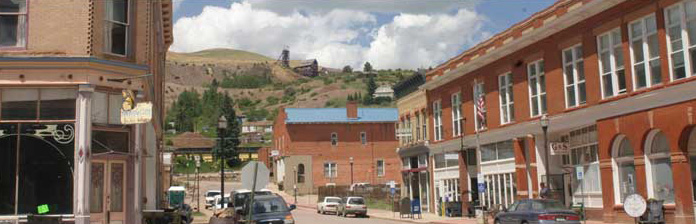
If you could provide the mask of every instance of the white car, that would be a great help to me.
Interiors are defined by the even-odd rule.
[[[337,197],[324,197],[322,201],[317,204],[317,213],[324,214],[328,212],[336,213],[339,205],[341,201],[341,198]]]
[[[215,196],[217,196],[221,194],[222,193],[218,190],[210,190],[205,193],[205,208],[208,209],[208,208],[213,206],[215,201]]]
[[[230,201],[230,195],[226,193],[224,199],[222,199],[222,202],[220,201],[222,197],[220,196],[222,195],[218,195],[214,197],[214,207],[213,205],[214,211],[216,211],[221,210],[227,208]]]

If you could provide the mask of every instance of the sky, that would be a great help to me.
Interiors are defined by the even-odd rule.
[[[284,47],[290,49],[290,58],[294,60],[317,59],[321,66],[339,68],[348,65],[361,70],[364,63],[369,62],[376,69],[413,69],[434,67],[499,32],[551,5],[556,0],[174,0],[174,42],[170,50],[176,52],[193,52],[213,48],[229,48],[254,52],[276,59]]]

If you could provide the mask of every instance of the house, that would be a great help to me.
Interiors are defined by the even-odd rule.
[[[318,75],[319,71],[318,63],[316,59],[313,59],[309,60],[299,61],[299,65],[294,67],[293,70],[303,76],[308,77],[315,77]]]
[[[551,196],[570,207],[583,203],[588,218],[606,223],[633,223],[634,219],[623,212],[624,197],[633,194],[664,201],[666,223],[694,223],[694,197],[696,178],[696,133],[694,127],[696,100],[696,60],[681,46],[693,46],[696,32],[690,29],[696,9],[695,1],[662,0],[656,1],[590,0],[562,0],[443,63],[426,74],[426,83],[420,86],[426,93],[430,153],[447,161],[450,154],[458,154],[459,186],[458,200],[465,202],[478,200],[481,205],[510,204],[521,198],[537,198],[542,181],[550,186]],[[478,157],[473,165],[466,162],[472,156]],[[483,191],[477,193],[478,184]],[[466,212],[468,203],[463,203]]]
[[[164,60],[169,47],[172,43],[172,0],[150,1],[121,0],[85,1],[45,1],[14,0],[0,2],[0,17],[3,21],[0,27],[0,94],[2,99],[0,118],[0,140],[5,147],[0,152],[0,221],[11,223],[27,223],[27,214],[36,213],[38,208],[46,208],[44,215],[60,218],[62,222],[81,224],[94,223],[141,223],[143,210],[163,209],[165,200],[162,181],[164,169],[162,165],[164,93]]]
[[[394,91],[391,86],[385,85],[378,87],[373,95],[373,97],[383,97],[394,98]]]
[[[292,186],[296,184],[300,193],[315,191],[317,187],[327,185],[349,185],[353,183],[360,183],[383,184],[393,181],[401,184],[401,175],[399,167],[400,161],[395,149],[398,144],[395,135],[395,123],[397,119],[397,108],[358,108],[356,102],[349,102],[346,108],[282,108],[275,121],[273,139],[273,158],[276,182],[281,182],[286,186]],[[293,188],[286,187],[286,191]]]
[[[213,160],[212,152],[217,143],[217,139],[204,136],[199,133],[190,132],[186,132],[172,138],[172,146],[174,150],[174,155],[187,155],[185,156],[197,155],[201,156],[202,159],[207,162],[212,162]]]

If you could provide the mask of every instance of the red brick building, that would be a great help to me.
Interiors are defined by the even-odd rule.
[[[357,103],[348,103],[347,108],[285,108],[281,109],[274,125],[274,149],[279,151],[274,158],[274,174],[277,182],[283,182],[286,190],[291,190],[297,181],[298,192],[303,193],[328,184],[347,185],[354,183],[384,184],[390,181],[400,182],[400,160],[395,150],[398,145],[395,134],[395,125],[397,118],[397,108],[357,108]],[[353,162],[351,171],[351,157]]]
[[[476,195],[484,205],[509,204],[520,198],[538,196],[539,183],[549,181],[554,197],[569,205],[584,203],[589,218],[610,223],[628,223],[634,221],[623,212],[623,197],[633,194],[665,201],[667,223],[694,223],[694,195],[696,183],[696,132],[694,126],[696,100],[696,29],[696,2],[671,0],[635,1],[611,0],[561,0],[544,10],[479,44],[428,72],[427,81],[422,87],[427,93],[431,151],[442,152],[459,152],[461,201],[469,201],[477,182],[486,184],[486,191]],[[480,165],[467,165],[467,150],[472,150],[480,146]],[[548,135],[544,134],[539,121],[543,114],[549,118]],[[458,122],[463,122],[463,140],[458,126]],[[578,172],[582,172],[584,178],[578,178]]]

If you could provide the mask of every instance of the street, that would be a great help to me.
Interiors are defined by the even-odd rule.
[[[346,217],[340,217],[333,214],[325,214],[327,215],[318,214],[315,209],[311,209],[302,207],[298,207],[295,211],[292,212],[293,216],[295,219],[296,223],[301,224],[309,223],[316,224],[324,223],[327,224],[353,224],[357,223],[366,224],[392,224],[403,223],[405,222],[394,221],[381,219],[371,218],[355,218],[350,216]],[[369,216],[369,210],[368,213]]]

